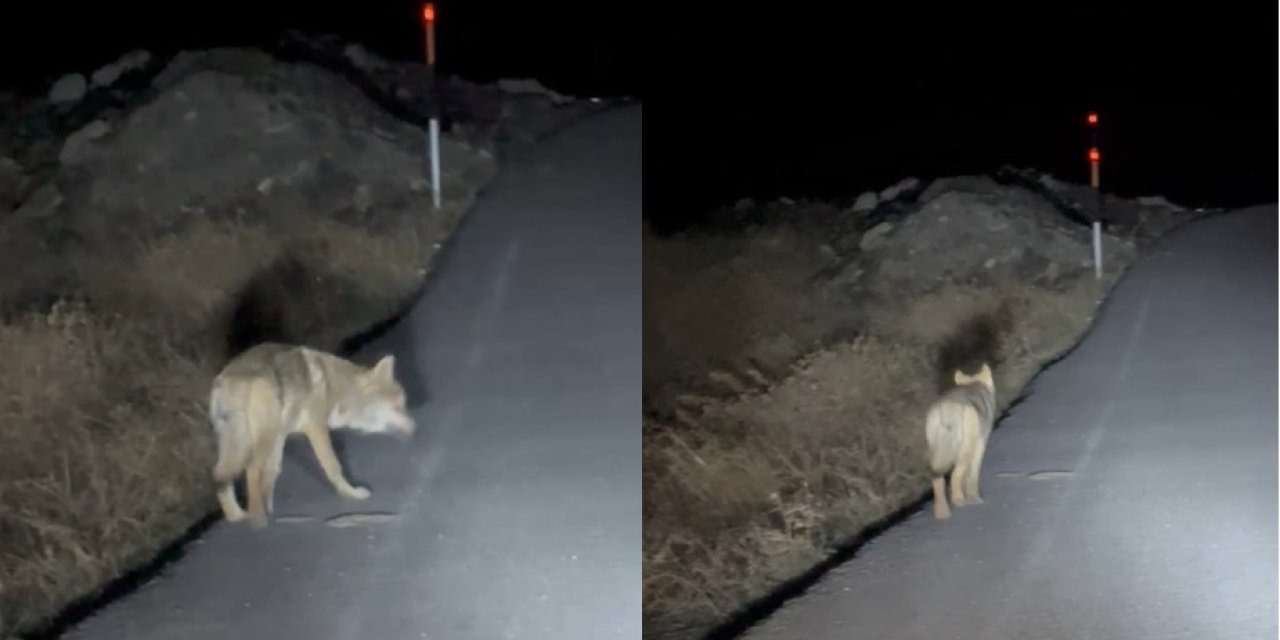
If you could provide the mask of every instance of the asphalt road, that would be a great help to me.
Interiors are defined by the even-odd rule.
[[[1168,236],[1125,275],[1081,346],[1038,378],[1033,394],[994,431],[982,477],[983,505],[956,509],[949,521],[936,522],[927,508],[872,541],[850,560],[742,636],[756,640],[884,639],[1187,640],[1275,638],[1277,630],[1277,206],[1267,205],[1193,223]]]
[[[635,106],[601,113],[548,139],[502,174],[455,236],[435,281],[405,323],[358,358],[369,364],[387,350],[397,353],[403,373],[426,388],[426,400],[415,413],[420,426],[412,445],[371,437],[347,437],[339,443],[352,483],[370,487],[374,496],[363,502],[344,502],[323,480],[304,441],[290,443],[276,495],[277,520],[265,531],[219,523],[161,577],[92,616],[63,636],[76,639],[161,639],[458,640],[639,638],[641,621],[641,436],[641,107]],[[358,526],[338,527],[331,517],[354,514],[374,515]]]

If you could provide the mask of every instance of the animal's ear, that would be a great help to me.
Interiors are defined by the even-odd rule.
[[[372,370],[371,375],[376,378],[381,378],[387,380],[394,380],[394,367],[395,359],[394,355],[388,354],[379,361]]]
[[[969,377],[963,373],[961,369],[956,369],[954,376],[954,383],[958,386],[966,384],[969,382]]]

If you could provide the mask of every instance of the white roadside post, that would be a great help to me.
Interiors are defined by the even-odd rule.
[[[1097,196],[1097,215],[1092,223],[1092,237],[1093,259],[1096,280],[1102,278],[1101,222],[1103,201],[1100,189],[1100,151],[1098,147],[1098,116],[1096,112],[1090,112],[1087,117],[1087,122],[1090,128],[1091,146],[1088,152],[1088,157],[1091,169],[1091,176],[1090,183]]]
[[[430,159],[430,168],[433,199],[433,205],[438,210],[441,206],[440,162],[439,155],[439,123],[438,94],[435,89],[435,39],[434,35],[435,19],[435,8],[433,3],[428,2],[423,5],[422,16],[424,22],[427,72],[429,85],[428,96],[430,117],[428,131],[428,151]]]

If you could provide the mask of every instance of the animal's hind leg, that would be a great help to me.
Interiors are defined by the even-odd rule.
[[[264,500],[262,492],[263,461],[256,454],[246,470],[247,507],[249,523],[256,528],[266,527],[267,523]]]
[[[225,518],[229,522],[238,522],[243,520],[246,516],[245,512],[239,504],[235,494],[234,483],[230,482],[220,484],[217,491],[217,497]]]
[[[967,473],[968,458],[963,454],[967,453],[963,449],[950,475],[950,501],[952,505],[959,506],[963,506],[966,504],[963,492],[963,481]]]
[[[986,442],[985,438],[978,438],[972,449],[964,490],[968,504],[983,504],[980,494],[980,473],[985,454]]]
[[[932,482],[933,492],[933,509],[935,518],[940,520],[949,518],[951,514],[947,502],[945,492],[945,477],[942,475],[935,475]]]
[[[268,445],[269,449],[265,456],[262,475],[263,486],[262,491],[265,503],[265,510],[268,515],[274,513],[273,504],[274,491],[276,482],[281,472],[282,459],[285,442],[285,435],[275,437],[275,441]]]
[[[956,465],[951,478],[951,501],[954,506],[967,506],[972,504],[968,490],[971,475],[973,471],[974,454],[977,443],[977,434],[976,415],[971,411],[966,411],[959,425],[961,433]]]

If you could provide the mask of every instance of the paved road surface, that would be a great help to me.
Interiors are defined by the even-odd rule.
[[[1276,638],[1277,626],[1277,207],[1271,204],[1196,223],[1175,232],[1127,274],[1081,347],[1040,377],[1034,394],[994,432],[982,481],[985,504],[956,510],[951,520],[938,524],[927,509],[873,541],[861,553],[742,636],[750,639],[982,640],[1191,640]],[[1030,479],[1027,473],[1066,471]]]
[[[370,364],[381,349],[395,349],[409,374],[422,378],[429,396],[417,415],[421,429],[412,446],[372,438],[346,439],[347,466],[354,483],[370,485],[374,497],[359,503],[342,502],[323,481],[304,442],[291,443],[277,493],[277,516],[317,516],[320,520],[276,524],[262,532],[219,524],[163,577],[95,615],[64,637],[89,640],[278,640],[406,640],[599,639],[640,637],[640,528],[641,108],[629,107],[596,116],[549,139],[500,177],[459,233],[440,277],[405,324],[361,359]],[[322,520],[342,512],[398,512],[398,520],[337,529]]]

